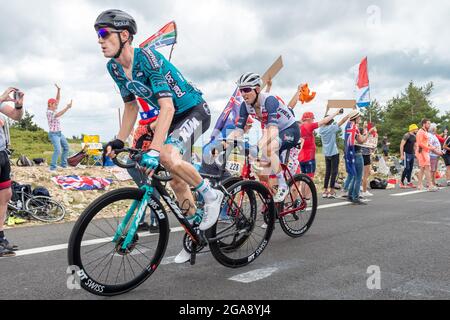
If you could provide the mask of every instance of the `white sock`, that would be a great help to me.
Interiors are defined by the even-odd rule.
[[[202,196],[204,198],[205,202],[212,202],[216,200],[217,198],[217,193],[213,190],[209,184],[203,180],[202,182],[196,189]]]
[[[277,177],[279,187],[286,188],[287,190],[287,184],[282,171],[276,175]]]

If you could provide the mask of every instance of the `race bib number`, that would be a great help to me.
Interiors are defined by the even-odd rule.
[[[228,161],[226,165],[226,169],[229,171],[237,173],[240,173],[241,171],[241,164],[237,162],[229,161]]]

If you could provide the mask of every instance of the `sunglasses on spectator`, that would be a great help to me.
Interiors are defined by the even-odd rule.
[[[120,33],[123,31],[117,30],[109,30],[106,28],[100,28],[97,32],[98,38],[106,39],[107,38],[113,33]]]
[[[241,93],[249,93],[255,89],[251,87],[244,87],[246,88],[241,88],[239,89]]]

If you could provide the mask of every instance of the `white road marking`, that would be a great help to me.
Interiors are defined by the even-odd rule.
[[[56,245],[37,248],[24,250],[16,251],[16,257],[20,256],[24,256],[42,253],[63,250],[68,248],[68,244],[59,244],[61,245]],[[104,238],[92,240],[85,241],[81,242],[83,247],[88,246],[100,244],[109,242],[112,240],[112,236],[108,238]],[[185,231],[181,226],[176,228],[171,228],[171,233]],[[154,236],[158,234],[145,234],[139,233],[140,237],[145,237]]]
[[[424,193],[429,192],[425,189],[423,190],[419,190],[407,192],[405,192],[394,194],[389,195],[391,196],[396,196],[396,197],[412,195],[422,193]],[[446,188],[439,187],[441,188],[437,188],[440,190],[444,189]]]
[[[58,251],[64,250],[68,248],[68,244],[58,244],[60,245],[55,245],[24,250],[16,251],[16,257],[23,256],[31,255],[49,252]],[[93,240],[83,241],[82,244],[83,247],[88,246],[106,243],[111,241],[112,237],[107,238],[102,238]],[[318,206],[318,210],[320,210],[338,207],[344,206],[351,205],[351,202],[342,202],[324,205]],[[171,230],[172,233],[177,232],[181,232],[185,230],[181,227],[173,228]],[[172,260],[168,258],[164,263],[164,259],[162,264],[169,264],[173,263],[174,256]],[[147,237],[156,235],[158,234],[144,234],[140,233],[140,237]],[[307,212],[311,210],[311,208],[307,208]],[[370,200],[363,200],[368,202],[372,200]]]
[[[244,283],[249,283],[261,280],[266,278],[270,276],[274,273],[280,269],[276,268],[266,268],[264,269],[259,269],[248,272],[231,277],[229,280]]]

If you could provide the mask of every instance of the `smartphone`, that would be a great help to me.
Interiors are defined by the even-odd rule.
[[[14,91],[13,95],[13,99],[16,101],[18,101],[18,100],[20,96],[19,91]]]
[[[343,114],[344,113],[344,109],[342,107],[339,111],[339,114]]]

